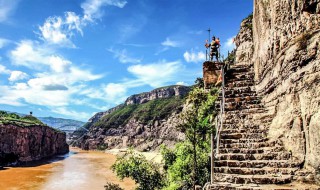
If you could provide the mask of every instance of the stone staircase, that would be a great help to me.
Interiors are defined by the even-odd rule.
[[[254,79],[253,66],[246,64],[239,64],[231,66],[226,75],[225,90],[225,112],[223,116],[223,125],[220,137],[219,153],[215,156],[214,167],[214,184],[207,189],[269,189],[262,187],[267,184],[283,184],[291,182],[294,174],[299,168],[299,164],[293,161],[291,157],[291,153],[285,150],[280,140],[270,140],[267,135],[269,126],[273,116],[268,114],[261,103],[261,99],[256,93],[254,89]],[[215,105],[219,108],[220,103],[218,101]]]

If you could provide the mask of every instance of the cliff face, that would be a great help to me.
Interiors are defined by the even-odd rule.
[[[260,0],[255,0],[254,5],[253,30],[253,36],[254,50],[252,60],[254,64],[256,87],[257,92],[263,97],[262,101],[272,117],[270,128],[268,134],[270,138],[282,140],[287,150],[290,150],[295,158],[306,168],[313,170],[320,170],[320,129],[320,39],[320,0],[298,0],[292,1]]]
[[[164,98],[169,98],[175,96],[185,96],[190,90],[190,88],[186,86],[177,86],[179,85],[175,86],[164,87],[156,89],[155,89],[150,92],[143,93],[135,95],[130,96],[125,102],[125,105],[136,104],[142,104],[147,102],[151,100],[159,99]]]
[[[215,157],[214,174],[215,182],[224,182],[213,184],[211,189],[238,189],[240,183],[245,188],[252,189],[252,183],[260,185],[257,189],[271,189],[267,184],[282,184],[297,181],[313,184],[320,181],[320,97],[320,0],[296,0],[292,1],[278,0],[254,0],[254,14],[243,20],[240,30],[236,38],[235,62],[230,66],[225,79],[225,96],[226,100],[220,144],[220,153]],[[309,187],[299,187],[292,184],[292,189],[314,189]]]
[[[32,161],[39,160],[43,158],[52,156],[56,154],[63,154],[68,152],[69,148],[66,142],[66,137],[65,133],[59,132],[47,126],[35,125],[24,127],[11,124],[0,124],[0,165],[3,165],[11,163],[27,162]]]
[[[84,149],[94,149],[119,148],[132,146],[142,150],[148,150],[157,148],[159,145],[164,143],[168,145],[174,144],[176,141],[184,139],[184,135],[178,131],[175,127],[177,124],[177,115],[181,112],[183,104],[183,98],[190,91],[190,87],[182,86],[170,86],[166,87],[160,88],[147,92],[130,96],[124,103],[105,112],[98,113],[90,119],[86,126],[90,130],[84,134],[82,139],[74,144]],[[78,135],[75,139],[81,135]]]

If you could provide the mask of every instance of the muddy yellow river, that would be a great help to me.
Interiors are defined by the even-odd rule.
[[[111,170],[110,167],[115,161],[116,159],[115,155],[98,152],[91,152],[72,149],[68,155],[61,157],[59,157],[37,166],[27,167],[21,167],[7,168],[4,170],[0,170],[0,190],[103,190],[106,183],[111,182],[118,184],[123,188],[127,190],[134,189],[134,181],[127,179],[121,182]]]

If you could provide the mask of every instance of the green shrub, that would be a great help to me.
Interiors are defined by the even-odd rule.
[[[125,190],[123,189],[117,184],[112,183],[108,182],[104,187],[105,187],[105,190]]]
[[[129,177],[133,179],[138,185],[137,190],[154,190],[161,189],[164,185],[164,177],[159,170],[159,165],[157,165],[151,162],[147,161],[145,157],[143,155],[136,153],[133,152],[133,150],[129,150],[125,155],[117,158],[116,162],[112,165],[112,169],[117,175],[120,179],[125,179],[123,178]]]
[[[93,125],[95,126],[109,128],[116,128],[125,125],[129,120],[133,118],[139,121],[144,124],[151,124],[151,122],[156,119],[160,120],[165,119],[174,111],[180,108],[184,101],[183,97],[172,97],[170,98],[158,99],[149,101],[143,104],[138,104],[128,105],[124,106],[117,110],[103,117],[97,122]]]

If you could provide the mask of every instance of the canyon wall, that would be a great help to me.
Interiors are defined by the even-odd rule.
[[[63,154],[69,152],[69,148],[66,142],[66,137],[65,133],[56,130],[47,126],[36,125],[26,126],[21,126],[10,124],[0,124],[0,165],[4,165],[12,163],[18,164],[20,163],[34,161],[38,160],[58,154]]]
[[[137,149],[143,151],[152,150],[158,148],[160,144],[172,145],[176,142],[184,139],[184,134],[180,132],[176,129],[178,119],[178,115],[181,111],[183,107],[183,99],[192,88],[186,86],[174,85],[175,86],[162,87],[151,91],[133,95],[127,98],[125,102],[122,104],[106,111],[95,114],[85,125],[88,131],[81,134],[75,135],[73,144],[82,148],[83,149],[102,149],[135,147]],[[77,141],[75,140],[81,137],[81,139]]]
[[[257,93],[262,97],[262,102],[272,117],[268,137],[272,139],[281,139],[288,151],[292,152],[292,156],[306,169],[320,171],[320,65],[320,0],[254,0],[253,29],[253,50],[252,61],[254,65],[255,79]]]

